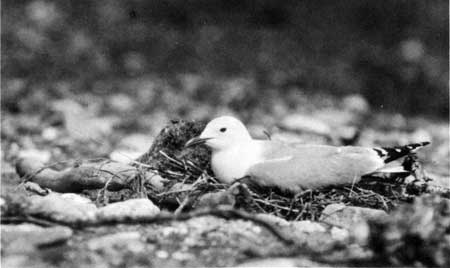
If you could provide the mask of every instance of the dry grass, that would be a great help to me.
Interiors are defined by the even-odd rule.
[[[235,206],[250,212],[271,214],[289,220],[318,220],[323,209],[328,205],[334,203],[342,203],[349,205],[381,209],[388,211],[395,207],[400,203],[412,201],[413,197],[423,193],[427,188],[422,186],[426,183],[422,177],[410,182],[405,182],[404,177],[383,178],[371,177],[364,178],[357,184],[311,190],[306,190],[300,193],[295,194],[278,189],[259,186],[246,179],[234,183],[243,185],[246,193],[239,192],[231,193],[237,202]],[[170,156],[163,152],[159,153],[169,161],[164,170],[158,170],[159,175],[170,180],[163,192],[157,192],[147,189],[150,197],[164,207],[172,208],[177,212],[194,207],[199,198],[207,193],[217,193],[226,191],[230,186],[221,183],[206,171],[201,169],[191,161]],[[186,187],[173,189],[174,184],[182,185]],[[177,205],[173,205],[174,199]]]

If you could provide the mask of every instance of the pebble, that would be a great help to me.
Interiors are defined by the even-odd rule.
[[[326,228],[321,223],[317,222],[313,222],[308,220],[303,220],[305,221],[295,221],[290,223],[292,227],[294,227],[296,230],[307,233],[322,232],[326,232]]]
[[[144,243],[140,241],[141,237],[140,233],[136,231],[132,231],[130,232],[122,232],[111,234],[93,238],[88,241],[87,245],[90,250],[111,250],[118,247],[121,248],[132,248],[134,252],[139,252],[142,247],[136,247],[135,244]]]
[[[20,150],[18,154],[18,158],[31,158],[43,163],[47,163],[51,158],[51,154],[49,151],[33,149],[27,149],[25,150]]]
[[[291,224],[286,220],[275,215],[263,213],[260,213],[256,215],[256,217],[272,224],[280,226],[288,226]]]
[[[146,198],[141,198],[137,199],[130,199],[125,201],[109,204],[105,207],[99,208],[96,214],[97,218],[101,220],[109,220],[125,218],[136,218],[151,217],[155,216],[160,213],[160,209],[150,200]]]
[[[109,154],[109,158],[114,161],[118,161],[116,162],[127,164],[131,162],[136,159],[144,153],[142,152],[141,152],[130,150],[121,150],[119,149],[114,151]]]
[[[312,132],[321,135],[329,135],[332,131],[329,125],[328,125],[322,121],[303,114],[294,114],[286,117],[281,121],[280,125],[284,128],[293,131],[299,131]]]
[[[330,230],[332,238],[337,241],[343,242],[348,240],[349,238],[349,231],[345,229],[334,226]]]
[[[363,114],[367,113],[370,109],[370,106],[366,99],[363,96],[359,94],[350,94],[352,95],[348,95],[343,98],[342,103],[343,107],[348,110],[357,113]]]
[[[267,258],[265,259],[261,259],[253,260],[242,263],[236,267],[332,267],[330,266],[319,263],[313,261],[305,258]]]
[[[35,247],[48,245],[65,242],[73,235],[73,231],[70,228],[62,226],[58,226],[45,228],[37,225],[25,223],[24,224],[14,225],[1,225],[1,232],[2,236],[1,239],[3,247],[1,251],[5,250],[9,252],[24,252],[35,249]]]
[[[41,196],[29,196],[30,206],[26,208],[25,212],[31,215],[40,216],[58,221],[62,221],[68,223],[74,223],[82,221],[92,221],[95,217],[96,207],[91,201],[87,202],[83,197],[76,198],[72,196],[68,198],[67,195],[65,197],[58,193],[52,192],[43,197]]]
[[[367,208],[352,206],[347,206],[343,204],[337,203],[339,204],[331,204],[325,207],[319,220],[326,223],[343,228],[350,229],[358,223],[381,218],[387,217],[387,213],[382,210]]]
[[[111,96],[110,96],[108,100],[108,102],[112,109],[116,111],[124,112],[128,112],[132,110],[136,104],[133,99],[131,99],[128,95],[124,94],[115,94]]]
[[[58,136],[59,134],[59,130],[57,128],[53,127],[48,127],[43,130],[41,136],[42,134],[43,139],[47,141],[51,141],[55,140]]]
[[[155,254],[156,256],[157,257],[163,259],[167,259],[169,257],[169,253],[166,251],[162,250],[158,250],[158,252],[157,250]]]

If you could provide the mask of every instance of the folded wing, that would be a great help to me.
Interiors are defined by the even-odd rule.
[[[267,185],[276,186],[293,191],[298,191],[303,188],[316,188],[329,185],[343,184],[357,182],[362,175],[373,172],[384,165],[383,161],[376,152],[370,148],[358,147],[339,147],[320,145],[299,145],[285,144],[267,141],[264,161],[254,165],[249,169],[248,174],[260,183]]]

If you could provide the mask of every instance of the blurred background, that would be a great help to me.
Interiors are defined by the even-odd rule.
[[[37,0],[29,1],[8,1],[2,1],[2,70],[2,108],[13,112],[36,108],[19,103],[29,95],[63,95],[89,92],[105,97],[113,92],[120,92],[139,99],[146,109],[159,109],[161,105],[169,105],[171,115],[188,116],[190,99],[201,104],[225,107],[237,112],[254,108],[274,109],[274,101],[291,107],[297,105],[294,97],[298,92],[341,96],[352,93],[362,94],[373,108],[410,115],[424,114],[435,117],[448,117],[448,53],[449,49],[448,20],[448,1],[394,0],[381,1],[359,0],[333,1],[242,1],[196,0],[146,1],[142,0],[124,1],[117,0],[103,1],[86,0],[66,1]]]
[[[117,0],[103,1],[86,0],[66,1],[37,0],[13,1],[2,1],[1,67],[2,81],[2,111],[13,114],[45,112],[52,100],[69,98],[86,106],[97,106],[102,113],[118,112],[123,116],[151,115],[152,121],[166,121],[170,118],[208,119],[216,114],[237,114],[246,121],[265,115],[275,118],[324,105],[347,96],[355,96],[377,112],[448,120],[449,111],[448,66],[449,39],[448,30],[448,1],[396,0],[377,1],[363,0],[329,1],[242,1],[196,0],[146,1],[142,0],[124,1]]]

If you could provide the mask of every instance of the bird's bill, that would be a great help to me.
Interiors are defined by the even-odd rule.
[[[210,138],[203,138],[199,137],[195,137],[191,139],[185,144],[185,148],[196,146],[196,145],[205,144],[207,140],[212,139]]]

